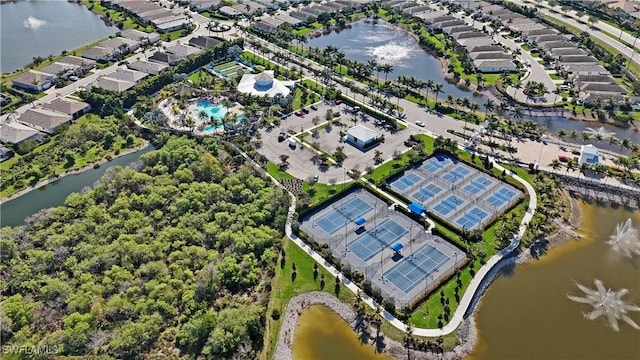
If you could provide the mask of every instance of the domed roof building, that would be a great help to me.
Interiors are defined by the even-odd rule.
[[[258,74],[244,74],[238,85],[238,91],[242,93],[249,93],[258,96],[267,96],[272,97],[279,93],[285,96],[289,95],[294,85],[295,81],[281,81],[275,78],[273,71],[265,71]]]

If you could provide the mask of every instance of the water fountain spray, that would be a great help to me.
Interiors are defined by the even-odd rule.
[[[619,332],[618,320],[622,320],[634,328],[640,330],[640,326],[631,319],[627,314],[631,311],[640,311],[640,307],[630,303],[625,302],[621,298],[628,293],[628,289],[622,289],[615,291],[605,288],[601,280],[593,279],[597,288],[591,289],[576,282],[576,286],[585,293],[584,297],[568,295],[569,299],[577,302],[591,305],[595,310],[584,314],[586,319],[593,320],[603,315],[607,318],[610,327]]]
[[[630,218],[623,223],[617,224],[614,234],[612,234],[607,242],[611,247],[615,251],[621,255],[630,258],[636,255],[640,256],[640,237],[637,229],[632,227],[632,222]]]

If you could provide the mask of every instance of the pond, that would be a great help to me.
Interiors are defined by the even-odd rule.
[[[573,240],[552,250],[540,260],[513,268],[500,276],[488,289],[481,301],[476,318],[479,336],[478,346],[471,359],[637,359],[640,354],[640,332],[620,319],[618,332],[612,329],[603,315],[591,321],[583,315],[593,310],[592,305],[579,303],[568,299],[567,295],[585,296],[575,283],[594,289],[594,279],[600,279],[606,288],[616,291],[623,288],[630,290],[621,300],[640,305],[640,257],[626,258],[610,249],[606,242],[619,223],[631,218],[635,229],[640,227],[640,211],[632,211],[619,207],[615,208],[582,203],[583,223],[580,231],[585,236],[578,240]],[[640,312],[629,312],[630,318],[640,325]]]
[[[154,149],[153,145],[147,147],[139,151],[121,156],[109,162],[104,163],[97,169],[92,169],[76,174],[66,176],[53,183],[37,189],[1,205],[0,220],[0,226],[18,226],[24,224],[24,220],[28,217],[43,209],[62,205],[68,195],[74,192],[80,192],[85,187],[93,185],[105,172],[109,168],[115,166],[125,166],[138,160],[140,156]]]
[[[119,29],[114,26],[109,26],[97,15],[91,12],[86,6],[66,1],[56,0],[41,0],[37,1],[21,1],[3,2],[0,6],[0,27],[2,35],[0,54],[0,69],[2,73],[8,73],[19,69],[31,62],[33,57],[40,56],[59,55],[63,49],[69,51],[115,34]]]
[[[385,354],[377,353],[372,345],[362,343],[352,328],[340,316],[330,309],[321,305],[307,307],[300,316],[294,336],[293,359],[316,360],[357,359],[362,360],[390,360]]]
[[[346,58],[366,64],[370,60],[375,59],[378,64],[383,64],[387,63],[393,66],[394,71],[388,75],[388,79],[396,79],[399,75],[410,76],[423,81],[432,80],[436,83],[443,83],[443,92],[440,96],[443,100],[449,94],[455,97],[475,99],[475,102],[482,103],[485,99],[481,96],[474,96],[472,91],[459,88],[446,81],[442,66],[439,60],[422,49],[414,36],[405,30],[382,21],[373,22],[357,21],[349,28],[318,37],[308,39],[308,45],[313,47],[324,48],[330,45],[335,46],[344,52]],[[384,79],[384,73],[380,72],[380,77]]]

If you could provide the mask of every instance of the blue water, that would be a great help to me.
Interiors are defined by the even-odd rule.
[[[195,114],[193,114],[197,117],[200,111],[203,110],[206,112],[209,117],[212,117],[218,120],[222,120],[226,114],[228,110],[225,106],[212,104],[207,101],[201,101],[197,103],[197,108],[194,110]]]
[[[203,129],[204,132],[207,133],[212,133],[217,131],[218,130],[223,129],[223,127],[222,125],[216,126],[210,125],[206,125]],[[239,114],[236,119],[240,121],[244,120],[246,118],[243,114]]]

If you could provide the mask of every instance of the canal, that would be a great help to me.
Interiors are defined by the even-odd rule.
[[[24,224],[24,220],[28,217],[43,209],[56,206],[62,205],[67,196],[74,192],[80,192],[83,188],[93,185],[105,172],[109,168],[115,166],[125,166],[138,160],[140,156],[154,149],[153,145],[147,147],[139,151],[121,156],[109,162],[103,163],[99,169],[92,169],[76,174],[66,176],[61,178],[55,182],[34,190],[26,194],[1,205],[0,208],[0,226],[16,226]]]

